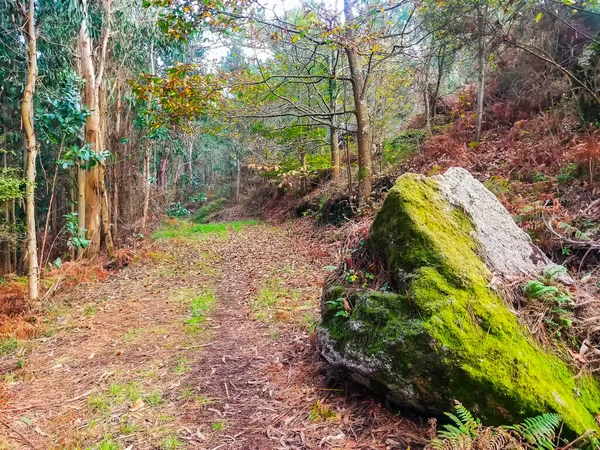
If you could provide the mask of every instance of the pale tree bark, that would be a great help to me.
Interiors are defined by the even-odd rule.
[[[82,77],[86,80],[84,92],[86,104],[91,113],[86,120],[85,140],[91,147],[92,151],[97,152],[101,151],[102,140],[99,98],[99,88],[102,82],[106,58],[107,46],[110,33],[109,25],[111,10],[110,0],[104,0],[103,4],[106,17],[106,23],[102,37],[97,76],[95,72],[92,51],[92,45],[87,22],[87,6],[84,2],[84,16],[81,23],[79,38]],[[108,251],[114,253],[108,217],[108,208],[106,190],[104,182],[105,173],[104,164],[98,164],[86,172],[85,205],[85,226],[90,243],[86,251],[89,257],[96,256],[100,250],[101,240],[101,224],[103,228]],[[103,212],[107,222],[103,222]]]
[[[236,178],[236,195],[235,200],[236,198],[236,203],[239,203],[240,199],[240,195],[241,177],[241,162],[239,156],[236,159],[236,167],[237,171]]]
[[[115,254],[115,250],[112,237],[112,232],[110,222],[110,213],[108,195],[105,182],[106,176],[106,167],[104,162],[99,165],[99,190],[101,201],[101,219],[102,231],[107,251],[107,257],[112,258]],[[98,144],[100,150],[105,149],[106,123],[105,98],[106,91],[99,84],[99,89],[101,93],[99,105],[99,116],[101,120],[100,135],[99,134]]]
[[[150,162],[151,144],[149,138],[146,138],[146,142],[144,156],[144,194],[143,211],[141,227],[142,234],[145,230],[147,221],[149,207],[150,191],[151,186],[150,181]],[[150,58],[151,72],[154,76],[154,43],[151,41],[150,48]],[[152,99],[150,96],[148,102],[148,108],[151,108]]]
[[[340,161],[339,138],[339,131],[337,127],[334,126],[330,128],[330,142],[333,173],[333,179],[338,181],[340,174]]]
[[[79,163],[77,169],[77,202],[78,224],[79,229],[85,229],[86,221],[86,196],[85,198],[86,191],[86,171]],[[83,256],[84,249],[78,246],[77,251],[77,257],[80,258]]]
[[[28,46],[28,65],[27,80],[21,106],[21,116],[26,146],[26,176],[27,180],[26,191],[26,219],[27,239],[26,252],[28,264],[28,294],[31,301],[39,299],[39,273],[36,234],[35,199],[36,163],[38,149],[35,135],[33,119],[34,110],[33,99],[38,72],[37,63],[36,40],[34,16],[35,12],[34,0],[29,0],[27,16],[25,23],[25,34]]]
[[[7,274],[12,271],[11,264],[11,242],[7,240],[7,241],[4,245],[4,273]],[[4,213],[5,223],[8,225],[10,222],[10,201],[6,201],[4,205]],[[6,150],[3,154],[3,164],[5,171],[7,168],[7,154]]]
[[[116,162],[112,166],[112,222],[114,234],[117,235],[118,231],[119,207],[119,153],[121,134],[121,118],[122,110],[121,87],[121,81],[119,77],[117,80],[116,93],[116,109],[115,132],[115,156]]]
[[[96,78],[92,56],[92,49],[91,40],[88,29],[87,14],[82,19],[79,38],[82,76],[86,82],[84,92],[85,103],[90,113],[86,120],[85,135],[85,142],[91,146],[91,150],[95,152],[99,150],[98,146],[99,128],[100,124],[99,119],[98,100]],[[87,231],[87,237],[90,241],[87,251],[88,256],[95,256],[100,250],[100,214],[99,173],[97,165],[85,173],[85,227]]]
[[[484,18],[481,4],[477,6],[477,12],[478,44],[478,63],[477,94],[476,124],[475,137],[475,142],[479,143],[481,139],[482,126],[483,120],[483,115],[485,80],[485,57],[484,28]]]
[[[188,153],[188,171],[189,181],[191,184],[193,177],[193,165],[192,161],[193,155],[194,141],[193,136],[190,136],[189,148]]]
[[[348,26],[348,42],[345,48],[349,66],[352,85],[357,126],[358,162],[358,178],[360,194],[360,203],[365,204],[370,204],[372,174],[371,151],[372,133],[367,102],[367,84],[362,72],[360,57],[356,45],[353,39],[353,33],[350,26]],[[352,4],[351,0],[344,0],[344,10],[345,20],[347,24],[353,20]]]

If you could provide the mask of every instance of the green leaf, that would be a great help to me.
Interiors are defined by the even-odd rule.
[[[20,420],[29,426],[33,425],[32,424],[32,420],[29,418],[24,416],[20,418]]]
[[[541,19],[543,15],[543,13],[541,12],[539,12],[536,17],[535,20],[537,22],[539,22]]]

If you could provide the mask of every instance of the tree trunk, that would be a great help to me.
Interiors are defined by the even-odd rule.
[[[348,32],[349,38],[349,42],[345,49],[347,55],[354,100],[355,113],[357,124],[358,164],[359,168],[358,173],[358,178],[360,194],[360,202],[364,204],[370,204],[372,174],[371,153],[371,148],[372,134],[367,103],[366,88],[367,86],[362,71],[358,49],[353,41],[353,33],[350,28]],[[346,23],[350,22],[353,18],[352,3],[350,0],[344,0],[344,11]]]
[[[338,180],[340,175],[340,162],[339,139],[339,131],[337,127],[330,127],[330,142],[332,163],[333,175],[333,180]]]
[[[237,174],[236,177],[236,203],[239,203],[240,199],[240,195],[241,175],[241,164],[239,156],[236,159]]]
[[[106,57],[107,44],[110,32],[109,23],[111,11],[110,0],[103,0],[103,4],[106,17],[106,22],[103,32],[97,75],[94,70],[94,64],[92,54],[92,46],[87,23],[87,6],[84,1],[84,17],[81,23],[79,38],[82,75],[85,81],[85,102],[91,113],[86,120],[85,141],[90,145],[93,152],[100,152],[102,144],[99,97],[99,87],[102,81]],[[90,243],[86,250],[88,257],[94,257],[99,253],[101,242],[101,225],[105,232],[107,246],[112,247],[112,242],[107,242],[111,238],[110,231],[106,234],[106,223],[102,222],[102,212],[108,213],[107,198],[105,194],[104,175],[104,168],[97,164],[86,173],[85,206],[85,226]]]
[[[330,132],[330,145],[331,159],[333,174],[332,173],[333,180],[338,180],[340,175],[339,135],[338,122],[335,116],[331,116],[330,123],[331,121]],[[331,77],[329,81],[329,108],[331,113],[335,113],[337,110],[337,84],[335,79],[336,75],[336,69],[335,65],[336,53],[332,49],[329,61],[329,73]]]
[[[188,172],[189,182],[191,185],[193,178],[193,165],[192,161],[193,155],[193,146],[194,142],[192,136],[190,136],[189,150],[188,163]]]
[[[85,81],[85,103],[91,114],[86,118],[85,139],[86,143],[91,146],[91,150],[95,152],[99,150],[98,146],[99,130],[100,123],[99,117],[97,87],[92,56],[92,48],[85,16],[82,20],[79,37],[82,74]],[[90,241],[87,251],[88,256],[92,257],[98,254],[100,247],[100,224],[101,212],[98,164],[86,172],[85,203],[85,226],[87,237]]]
[[[78,164],[77,171],[77,204],[78,222],[78,226],[79,230],[85,229],[86,223],[86,170],[79,165]],[[77,257],[80,258],[83,256],[84,249],[78,246],[77,251]]]
[[[358,168],[358,180],[362,203],[370,204],[372,174],[371,159],[371,129],[366,97],[363,87],[364,81],[360,66],[360,61],[357,49],[352,47],[348,47],[347,52],[352,82],[356,121],[357,119]]]
[[[484,18],[481,10],[482,6],[477,7],[478,21],[477,19],[478,27],[478,64],[477,97],[476,123],[475,138],[475,142],[479,143],[481,138],[482,125],[483,119],[483,113],[484,91],[485,87],[484,82],[485,67],[484,48]]]
[[[143,210],[141,228],[142,233],[145,231],[149,208],[150,188],[150,142],[151,141],[147,140],[145,148],[144,157],[144,168],[143,172],[144,176],[144,195]]]
[[[10,240],[7,240],[4,245],[4,274],[11,273],[11,244]],[[4,213],[5,223],[8,228],[10,221],[10,201],[6,201],[3,206],[4,208]],[[5,171],[7,168],[7,152],[3,152],[3,164]]]
[[[111,214],[114,235],[116,236],[118,232],[119,202],[119,151],[121,144],[121,118],[122,110],[121,87],[120,79],[117,79],[116,96],[116,105],[115,136],[114,140],[115,162],[112,166],[111,174],[112,176],[112,216]]]
[[[160,193],[163,194],[166,192],[167,186],[168,155],[166,150],[161,151],[159,159],[157,183]]]
[[[145,231],[149,207],[150,189],[150,160],[151,146],[149,138],[146,137],[145,151],[144,156],[144,195],[143,210],[141,228],[142,233]],[[152,76],[154,73],[154,42],[151,42],[150,47],[150,65]],[[148,98],[148,109],[150,109],[152,101],[151,97]]]
[[[110,220],[110,212],[107,189],[105,181],[106,179],[106,166],[104,161],[98,167],[98,182],[101,205],[101,219],[102,231],[107,251],[107,256],[110,258],[114,257],[115,251],[112,236],[112,232]],[[98,136],[98,150],[105,150],[105,138],[107,134],[105,104],[106,106],[106,92],[102,85],[99,85],[99,101],[98,105],[100,124],[100,132]]]
[[[102,163],[99,167],[99,188],[101,200],[101,210],[102,230],[104,237],[108,257],[113,258],[115,254],[115,250],[112,235],[108,197],[105,181],[105,167]]]
[[[34,0],[29,0],[28,13],[26,21],[26,30],[25,35],[28,42],[28,64],[27,81],[21,106],[21,117],[25,136],[26,150],[26,176],[27,180],[26,191],[26,215],[27,245],[26,249],[28,265],[28,292],[30,301],[37,300],[39,295],[39,273],[36,234],[35,199],[36,164],[37,154],[37,144],[34,129],[33,117],[34,111],[33,99],[38,71],[37,64],[36,41],[34,16],[35,10]]]

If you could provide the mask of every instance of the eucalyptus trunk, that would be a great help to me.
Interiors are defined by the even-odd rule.
[[[25,32],[28,48],[28,63],[27,80],[21,105],[21,118],[25,136],[26,154],[26,225],[27,234],[26,247],[26,253],[28,265],[28,294],[31,301],[39,299],[39,274],[36,233],[35,200],[36,163],[38,149],[35,134],[33,117],[34,111],[33,98],[38,74],[35,27],[34,17],[35,11],[34,0],[29,0],[26,22]]]

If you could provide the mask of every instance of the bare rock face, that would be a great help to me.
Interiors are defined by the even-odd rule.
[[[567,428],[576,433],[599,428],[594,418],[600,411],[600,385],[591,375],[574,376],[568,365],[556,356],[540,348],[490,285],[493,278],[539,275],[551,263],[516,224],[495,196],[463,169],[449,169],[444,175],[432,177],[410,174],[402,175],[389,193],[372,226],[368,243],[386,263],[392,275],[393,289],[387,292],[329,283],[322,296],[322,323],[317,333],[319,351],[331,364],[347,370],[353,378],[386,397],[389,401],[427,415],[439,415],[452,409],[456,399],[487,422],[494,424],[518,422],[527,417],[550,411],[562,413]]]
[[[492,193],[466,170],[462,168],[450,168],[444,174],[433,177],[438,183],[440,195],[452,206],[461,209],[469,216],[474,228],[474,238],[480,245],[479,249],[489,269],[501,275],[510,276],[533,276],[538,275],[553,264],[545,254],[533,244],[529,236],[521,229],[517,225],[510,214]]]

